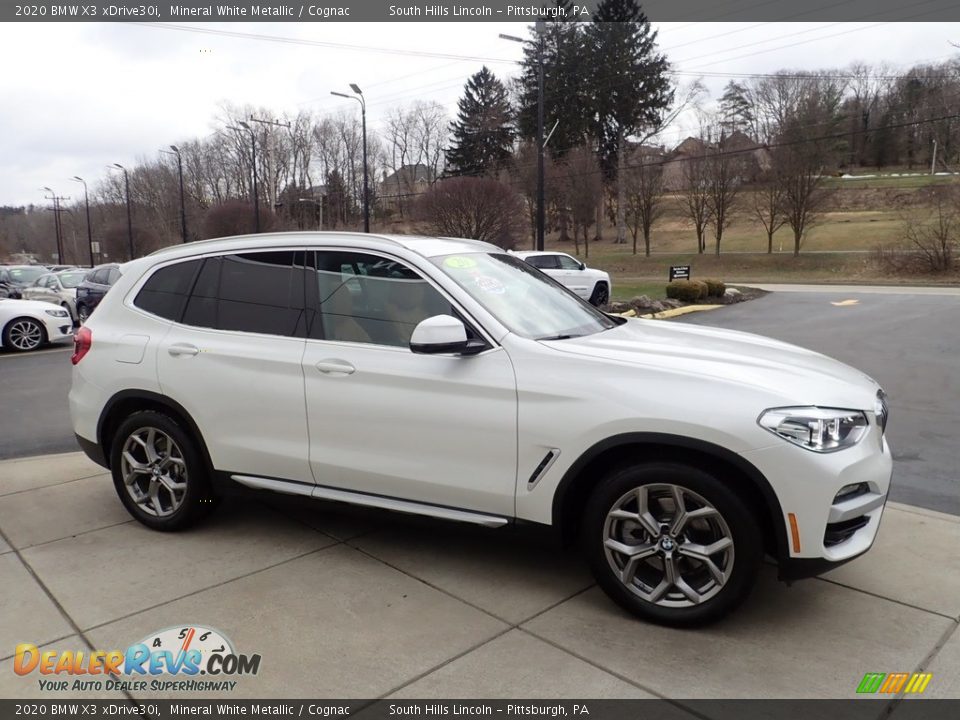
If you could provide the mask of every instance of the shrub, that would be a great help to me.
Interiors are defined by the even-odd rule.
[[[707,297],[721,297],[724,295],[726,288],[725,283],[719,280],[711,279],[704,279],[703,281],[707,287]]]
[[[668,298],[675,299],[687,302],[697,302],[707,295],[707,285],[701,281],[697,281],[677,280],[669,283],[666,287],[666,294]]]
[[[512,188],[492,178],[464,176],[451,178],[439,181],[418,200],[416,208],[419,219],[426,223],[430,231],[438,235],[481,240],[495,244],[504,249],[511,249],[515,244],[515,238],[522,230],[523,207],[520,198]]]

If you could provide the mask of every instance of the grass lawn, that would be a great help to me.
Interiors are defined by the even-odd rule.
[[[653,299],[664,299],[666,282],[642,281],[626,280],[621,282],[617,278],[613,278],[613,283],[612,300],[617,301],[627,301],[640,295],[645,295]]]

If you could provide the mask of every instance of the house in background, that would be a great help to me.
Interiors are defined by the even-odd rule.
[[[384,172],[382,180],[377,189],[377,195],[382,207],[385,211],[402,213],[415,201],[417,196],[427,191],[437,179],[435,170],[426,165],[418,163],[403,166],[391,173]]]
[[[733,157],[742,158],[742,182],[757,182],[761,175],[773,166],[770,151],[742,132],[737,130],[715,142],[693,137],[688,137],[680,143],[666,156],[663,168],[664,188],[669,191],[677,191],[685,189],[687,182],[686,168],[690,162],[704,161],[719,151],[734,153]]]

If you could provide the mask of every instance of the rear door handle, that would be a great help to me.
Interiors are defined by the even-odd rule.
[[[193,345],[184,343],[178,343],[170,346],[168,349],[168,353],[172,356],[195,356],[201,352],[199,348]]]
[[[321,372],[325,374],[349,375],[355,372],[356,368],[351,364],[345,361],[336,359],[327,359],[317,362],[315,367]]]

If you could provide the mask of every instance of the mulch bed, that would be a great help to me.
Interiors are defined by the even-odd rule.
[[[619,301],[608,304],[603,310],[612,313],[623,313],[633,309],[637,315],[641,315],[660,312],[665,310],[693,305],[711,304],[716,305],[729,305],[755,299],[767,295],[768,291],[747,287],[729,286],[727,287],[738,292],[726,293],[720,297],[709,297],[694,303],[671,299],[656,300],[644,295],[637,296],[626,302]]]

